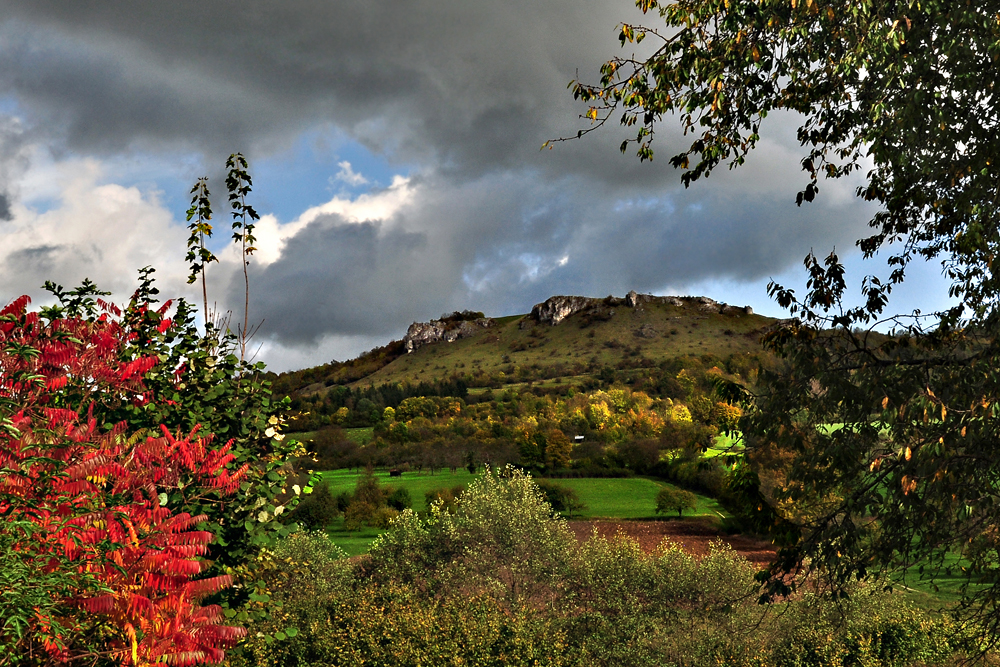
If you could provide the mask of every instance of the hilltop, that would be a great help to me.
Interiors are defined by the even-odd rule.
[[[754,314],[750,308],[732,306],[704,297],[651,296],[631,292],[624,297],[554,296],[537,305],[528,314],[491,318],[477,312],[456,312],[428,322],[412,324],[403,340],[393,341],[350,360],[282,374],[275,379],[275,393],[296,396],[314,395],[337,385],[356,388],[404,384],[431,384],[459,380],[471,387],[494,387],[522,383],[571,386],[584,384],[598,376],[642,373],[642,369],[657,367],[663,360],[686,356],[722,358],[760,353],[759,337],[778,320]]]

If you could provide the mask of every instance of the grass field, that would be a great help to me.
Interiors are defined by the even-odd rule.
[[[577,516],[584,518],[639,519],[655,519],[655,498],[660,489],[668,484],[641,477],[611,479],[593,478],[569,479],[553,479],[548,481],[573,489],[587,508]],[[723,516],[722,509],[715,500],[702,496],[697,496],[698,502],[696,509],[692,512],[687,512],[684,516],[709,516],[718,518]]]
[[[418,512],[427,511],[425,496],[426,492],[443,487],[450,488],[457,485],[467,485],[478,475],[473,475],[463,468],[454,473],[446,471],[435,474],[407,472],[402,477],[390,478],[387,471],[376,471],[375,475],[382,486],[403,487],[409,491],[413,504],[413,509]],[[331,491],[335,496],[342,491],[353,492],[358,479],[363,473],[346,470],[321,472],[323,480],[329,483]]]
[[[648,519],[657,518],[654,512],[656,495],[661,487],[669,485],[649,479],[636,477],[613,479],[557,479],[549,480],[574,490],[587,508],[573,518]],[[414,510],[420,513],[427,510],[425,495],[430,490],[469,484],[478,476],[461,469],[455,473],[442,472],[435,474],[404,473],[402,477],[391,479],[386,471],[377,471],[376,476],[382,485],[406,488],[410,493]],[[367,527],[360,531],[350,532],[343,529],[343,519],[338,519],[328,530],[331,539],[350,556],[366,553],[372,541],[383,531]],[[331,491],[335,495],[343,491],[352,492],[361,473],[348,470],[322,472],[322,479],[330,484]],[[708,516],[716,518],[723,516],[722,508],[712,499],[699,495],[696,509],[684,516]]]
[[[730,455],[740,453],[743,449],[743,445],[739,438],[740,436],[722,433],[716,436],[711,447],[704,452],[704,457],[709,458],[721,455]]]

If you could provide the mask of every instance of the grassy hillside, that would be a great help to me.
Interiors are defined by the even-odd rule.
[[[719,358],[760,352],[759,336],[775,319],[739,312],[720,313],[718,308],[708,309],[696,300],[684,300],[680,306],[659,302],[642,303],[633,308],[623,304],[621,299],[596,300],[591,307],[571,315],[557,325],[537,322],[526,314],[494,319],[496,325],[451,343],[441,342],[429,344],[407,354],[398,340],[349,362],[335,362],[311,369],[282,374],[275,383],[276,393],[305,396],[339,384],[359,387],[403,383],[430,383],[458,376],[466,379],[470,386],[509,385],[531,380],[553,385],[577,383],[606,369],[639,369],[655,366],[667,357],[712,355]]]

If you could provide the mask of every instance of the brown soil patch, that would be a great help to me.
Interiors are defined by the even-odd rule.
[[[641,521],[615,520],[571,521],[567,523],[579,541],[584,541],[596,531],[601,537],[610,538],[622,534],[638,542],[644,551],[651,552],[665,539],[678,543],[686,551],[696,556],[707,556],[709,544],[715,541],[727,542],[734,550],[754,564],[762,567],[772,561],[776,553],[773,545],[769,542],[742,535],[727,535],[718,531],[713,522],[694,519],[685,520]]]

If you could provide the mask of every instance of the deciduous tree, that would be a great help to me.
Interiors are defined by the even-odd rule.
[[[695,509],[697,502],[696,496],[691,492],[673,487],[662,487],[658,493],[656,499],[656,514],[665,514],[668,512],[677,511],[678,517],[682,517],[684,509],[690,510]]]
[[[663,120],[679,121],[692,143],[670,159],[687,186],[721,165],[739,166],[760,139],[764,118],[773,111],[796,114],[804,177],[797,203],[814,201],[823,179],[859,175],[858,197],[877,204],[869,235],[857,242],[866,257],[887,253],[891,273],[864,278],[861,306],[844,306],[846,279],[838,257],[807,257],[808,291],[801,299],[791,290],[772,284],[771,294],[798,317],[767,336],[766,345],[789,361],[785,371],[761,374],[763,389],[740,424],[753,448],[774,445],[795,455],[772,506],[760,497],[759,521],[781,535],[788,545],[771,575],[772,591],[785,592],[785,574],[808,561],[839,590],[850,580],[902,571],[934,575],[959,555],[968,584],[964,610],[981,615],[989,637],[1000,637],[1000,498],[998,494],[1000,418],[1000,345],[997,340],[1000,307],[1000,105],[996,104],[1000,53],[1000,5],[994,0],[976,2],[861,0],[637,0],[642,11],[660,15],[659,26],[622,25],[619,38],[624,45],[655,38],[649,57],[619,57],[603,65],[599,84],[572,83],[574,94],[589,105],[586,115],[599,126],[618,113],[623,124],[637,129],[621,150],[635,144],[640,160],[651,159],[654,130]],[[915,257],[941,262],[955,306],[934,315],[887,316],[889,295]],[[872,327],[896,327],[894,336],[875,335]],[[778,509],[783,501],[796,505],[794,518]]]

